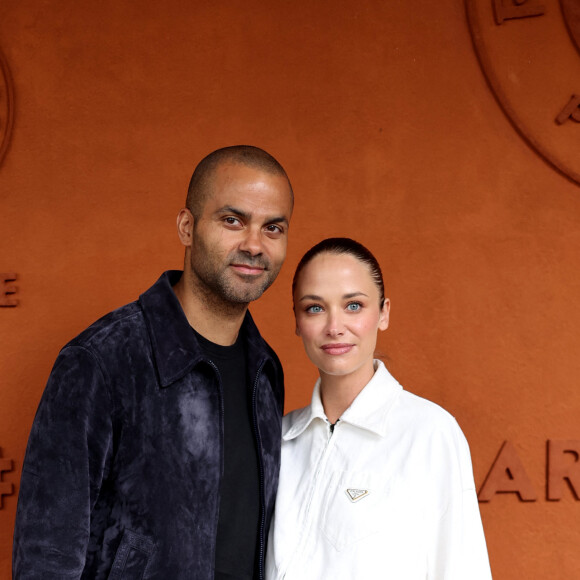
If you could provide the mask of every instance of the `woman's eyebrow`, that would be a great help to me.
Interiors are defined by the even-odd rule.
[[[299,299],[299,301],[310,300],[316,300],[321,301],[322,299],[322,297],[321,296],[313,295],[305,295]]]
[[[360,291],[354,292],[343,295],[341,299],[348,299],[360,296],[368,297],[368,295]],[[317,295],[309,294],[310,295],[305,295],[299,299],[299,302],[306,300],[313,300],[322,301],[323,299],[322,297]]]
[[[353,298],[359,296],[363,296],[368,298],[368,295],[360,291],[359,292],[355,292],[343,295],[343,299],[348,299]]]

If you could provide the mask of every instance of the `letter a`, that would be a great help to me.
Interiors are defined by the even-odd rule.
[[[478,496],[479,501],[485,502],[490,501],[496,493],[517,493],[522,501],[537,501],[537,494],[528,476],[514,447],[509,441],[505,441],[488,474],[483,485],[480,490]]]

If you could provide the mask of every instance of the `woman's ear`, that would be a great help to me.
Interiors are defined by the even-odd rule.
[[[378,328],[383,331],[387,329],[389,325],[390,305],[390,299],[385,299],[383,306],[380,312],[379,319],[379,323]]]

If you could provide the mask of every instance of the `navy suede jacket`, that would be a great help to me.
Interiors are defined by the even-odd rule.
[[[223,466],[223,419],[219,373],[212,363],[205,359],[172,288],[181,272],[167,272],[138,300],[106,315],[63,348],[55,364],[38,409],[28,443],[21,482],[14,539],[13,574],[15,579],[102,579],[213,580],[220,483]],[[248,377],[253,390],[253,422],[259,458],[261,507],[259,536],[261,577],[265,545],[278,482],[283,401],[283,376],[279,360],[260,335],[248,312],[241,328],[246,343]]]

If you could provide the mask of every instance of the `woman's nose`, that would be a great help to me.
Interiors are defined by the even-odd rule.
[[[332,337],[340,336],[344,334],[344,326],[341,320],[340,316],[331,313],[328,319],[326,331],[329,336]]]

